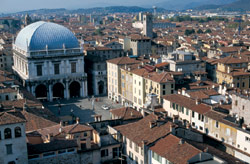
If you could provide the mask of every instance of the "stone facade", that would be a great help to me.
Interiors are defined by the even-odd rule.
[[[237,116],[238,119],[243,119],[243,123],[247,125],[249,128],[250,124],[250,117],[249,112],[250,114],[250,107],[249,109],[250,104],[250,100],[248,96],[245,96],[237,93],[233,93],[235,94],[232,94],[232,110],[230,111],[232,115]]]
[[[32,94],[38,98],[42,98],[51,101],[56,98],[62,98],[79,97],[79,96],[83,97],[87,96],[87,77],[84,71],[84,57],[80,50],[68,50],[51,52],[51,54],[47,51],[48,54],[43,54],[43,52],[31,52],[29,56],[25,56],[14,47],[14,64],[13,69],[15,73],[19,76],[23,84]]]
[[[26,140],[25,127],[25,123],[17,123],[15,124],[11,124],[1,125],[0,128],[0,139],[1,137],[0,144],[0,163],[3,164],[7,164],[10,162],[14,162],[17,164],[21,164],[28,163],[27,148]],[[11,138],[6,139],[5,135],[5,131],[8,127],[11,131]],[[15,134],[15,128],[16,128],[19,127],[21,131],[21,133],[20,137],[17,137]]]
[[[114,49],[103,47],[90,47],[85,50],[86,60],[86,71],[88,74],[88,82],[89,86],[88,91],[89,95],[106,95],[107,93],[107,67],[106,60],[120,57],[124,55],[122,49],[116,50],[118,49]]]
[[[32,24],[26,27],[20,31],[13,45],[13,58],[14,62],[13,71],[17,75],[24,86],[35,96],[40,99],[43,99],[51,101],[60,98],[83,97],[87,96],[87,76],[84,69],[84,58],[81,47],[79,47],[78,41],[72,32],[63,26],[52,23],[44,22],[40,21]]]

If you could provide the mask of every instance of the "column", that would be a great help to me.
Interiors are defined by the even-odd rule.
[[[85,95],[84,96],[85,91],[83,90],[85,90],[85,86],[84,81],[81,81],[80,95],[80,97],[84,97]]]
[[[86,96],[88,96],[87,84],[87,80],[85,80],[85,86],[84,84],[85,88],[85,91],[84,89],[85,92],[84,91],[85,95]]]
[[[35,87],[36,86],[32,85],[31,90],[32,95],[36,96],[35,93]]]
[[[52,86],[53,85],[49,84],[49,101],[52,102],[53,101],[53,97]]]
[[[66,90],[65,94],[65,98],[68,100],[70,98],[69,91],[69,83],[67,79],[66,84],[65,90]]]

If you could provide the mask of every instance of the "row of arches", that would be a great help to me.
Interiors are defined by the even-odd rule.
[[[52,88],[53,97],[56,98],[63,98],[65,97],[64,92],[65,88],[63,84],[59,82],[55,84],[54,84]],[[81,87],[79,83],[80,82],[74,81],[69,85],[69,90],[70,98],[75,97],[80,97],[80,91]],[[35,89],[35,94],[37,98],[47,98],[48,94],[46,85],[42,84],[39,84]]]

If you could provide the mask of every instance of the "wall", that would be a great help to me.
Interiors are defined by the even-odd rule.
[[[21,164],[28,163],[28,159],[27,148],[25,130],[25,125],[24,123],[20,123],[18,124],[14,124],[4,125],[0,126],[1,135],[0,146],[0,163],[2,164],[6,164],[11,161],[15,161],[17,164]],[[7,128],[11,128],[12,132],[12,138],[10,139],[4,139],[4,129]],[[17,126],[21,128],[22,137],[15,138],[14,128],[17,127]],[[12,144],[12,154],[7,154],[6,149],[6,144]]]
[[[241,150],[249,154],[250,154],[250,134],[248,130],[248,132],[242,129],[238,129],[237,132],[237,134],[236,147]]]
[[[137,108],[138,109],[142,107],[145,103],[145,92],[144,88],[145,90],[144,78],[135,74],[133,74],[133,97],[134,95],[133,102],[133,106]]]
[[[237,114],[239,118],[240,117],[244,117],[244,124],[247,124],[245,125],[250,126],[250,107],[249,109],[250,103],[250,99],[247,97],[241,97],[240,95],[236,94],[232,94],[232,109],[231,114]],[[237,104],[236,106],[236,102],[237,100]],[[244,105],[244,110],[243,108]]]
[[[216,120],[212,119],[213,118],[205,118],[205,120],[207,119],[207,121],[205,121],[205,129],[206,127],[208,130],[208,135],[215,138],[216,139],[220,141],[222,141],[230,145],[235,146],[236,146],[237,129],[231,126],[225,124],[221,122],[218,122],[218,129],[216,126]]]
[[[138,152],[136,152],[135,147],[136,143],[135,143],[131,141],[132,143],[132,147],[130,147],[130,141],[127,137],[126,140],[126,155],[129,157],[129,153],[130,151],[133,155],[133,158],[128,158],[127,158],[129,162],[127,163],[134,163],[133,160],[134,162],[137,156],[138,160],[138,163],[141,164],[141,162],[147,163],[146,162],[148,161],[144,161],[144,155],[146,155],[143,149],[139,146],[138,147]]]
[[[72,153],[74,154],[64,154],[56,156],[49,157],[45,157],[41,159],[35,159],[29,160],[28,164],[43,164],[47,163],[52,164],[57,164],[62,163],[73,164],[80,163],[80,155],[76,153]],[[91,160],[90,162],[92,162]],[[87,162],[86,164],[88,164]]]

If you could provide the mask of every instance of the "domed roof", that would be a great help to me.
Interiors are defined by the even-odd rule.
[[[77,39],[71,31],[65,27],[64,26],[53,23],[41,21],[35,23],[33,23],[27,26],[21,30],[17,36],[15,41],[15,45],[19,48],[27,52],[28,50],[28,46],[30,51],[43,50],[45,50],[47,45],[48,46],[48,50],[57,49],[61,49],[65,46],[66,49],[71,48],[79,48],[78,40]]]

